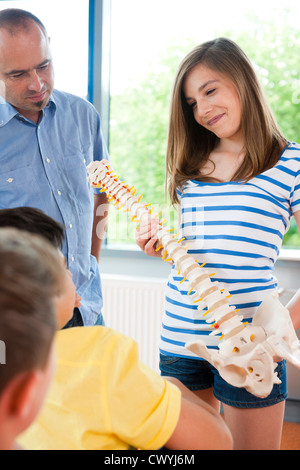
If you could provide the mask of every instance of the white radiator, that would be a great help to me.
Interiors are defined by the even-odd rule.
[[[126,335],[131,337],[138,343],[140,352],[140,359],[151,368],[159,372],[159,347],[158,349],[162,317],[164,309],[165,288],[166,280],[147,278],[127,277],[102,274],[103,303],[104,301],[103,314],[106,326],[114,329]]]

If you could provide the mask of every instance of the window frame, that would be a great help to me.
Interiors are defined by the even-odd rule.
[[[112,0],[90,0],[89,35],[89,62],[88,85],[88,98],[94,105],[100,114],[104,138],[109,150],[110,107],[110,78],[111,66],[110,62],[111,40],[111,24]],[[124,246],[124,248],[111,246],[106,242],[103,248],[105,252],[105,256],[115,256],[114,253],[122,253],[126,258],[126,254],[135,258],[140,258],[143,254],[139,252],[136,246]],[[278,259],[294,261],[300,261],[300,249],[294,249],[282,248]]]
[[[89,32],[88,77],[88,100],[95,106],[101,117],[103,137],[109,149],[110,106],[110,74],[111,66],[110,62],[111,42],[111,0],[89,0]]]

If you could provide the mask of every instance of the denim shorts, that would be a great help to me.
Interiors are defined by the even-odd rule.
[[[275,384],[269,396],[265,398],[259,398],[253,395],[243,388],[238,388],[229,384],[221,377],[219,373],[211,364],[204,360],[199,359],[185,358],[164,355],[160,354],[160,368],[162,376],[170,376],[176,378],[180,381],[188,388],[193,391],[213,388],[214,396],[221,402],[230,406],[240,408],[260,408],[274,405],[287,399],[287,383],[286,364],[284,360],[278,363],[276,371],[282,384]]]

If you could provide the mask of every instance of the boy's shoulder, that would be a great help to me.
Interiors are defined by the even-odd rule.
[[[112,356],[117,356],[116,352],[121,350],[125,353],[133,348],[137,350],[137,343],[131,338],[126,336],[121,333],[109,328],[101,326],[88,326],[86,327],[78,327],[60,330],[56,335],[56,349],[58,361],[78,362],[83,364],[85,362],[98,361],[103,362],[111,359]]]

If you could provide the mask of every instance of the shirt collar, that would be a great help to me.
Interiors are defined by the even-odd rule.
[[[56,103],[53,93],[52,93],[49,99],[49,102],[47,106],[45,107],[54,111],[53,112],[57,111],[56,110]]]
[[[2,97],[0,95],[0,127],[4,127],[8,122],[16,116],[19,116],[20,114],[13,106]],[[45,109],[49,109],[55,113],[56,109],[56,103],[53,94],[49,97],[49,102],[45,108]]]
[[[2,127],[7,124],[10,120],[18,114],[18,111],[11,105],[2,97],[0,97],[0,126]]]

